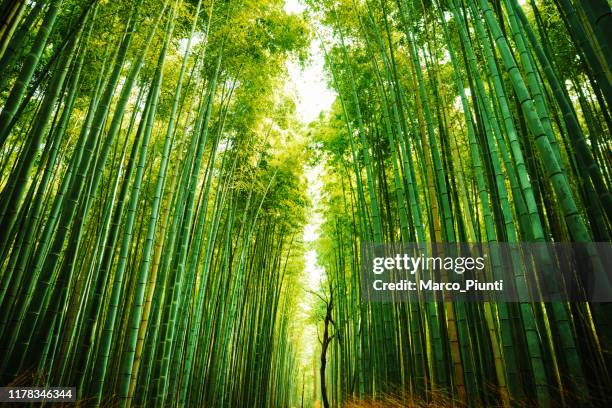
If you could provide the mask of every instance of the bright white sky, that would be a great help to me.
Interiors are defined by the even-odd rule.
[[[286,85],[289,92],[295,93],[297,113],[301,121],[306,124],[316,119],[322,111],[330,109],[332,104],[335,99],[335,93],[328,88],[324,73],[324,59],[319,40],[315,37],[310,46],[310,57],[303,70],[297,61],[287,61],[287,67],[289,75],[289,80]],[[284,8],[287,13],[302,13],[306,8],[300,0],[285,0],[285,6]]]
[[[300,13],[304,11],[305,7],[303,3],[299,0],[285,0],[284,10],[288,13]]]
[[[303,69],[297,61],[288,61],[287,66],[289,78],[286,84],[287,90],[295,95],[297,114],[301,121],[306,124],[316,119],[322,111],[329,110],[336,96],[335,92],[328,88],[324,72],[324,59],[319,40],[315,37],[310,45],[310,57]],[[308,289],[315,291],[319,289],[320,281],[324,272],[323,268],[316,262],[317,254],[313,247],[320,234],[319,230],[322,222],[319,205],[321,197],[323,165],[312,166],[306,166],[305,171],[308,182],[307,196],[313,204],[308,217],[308,222],[304,229],[303,239],[308,248],[305,254],[305,271],[308,278]],[[285,0],[284,8],[287,13],[301,13],[305,11],[305,7],[301,0]]]
[[[335,92],[328,88],[324,72],[324,58],[318,38],[315,37],[310,45],[310,57],[303,69],[297,61],[286,61],[289,76],[285,88],[288,93],[294,95],[297,116],[303,124],[307,124],[317,119],[321,112],[329,110],[336,96]],[[308,181],[307,195],[313,206],[308,211],[306,224],[303,233],[303,239],[306,249],[304,256],[304,274],[305,280],[303,286],[305,292],[300,301],[302,312],[300,319],[308,321],[314,304],[319,300],[310,292],[319,292],[325,271],[317,262],[318,254],[314,246],[320,235],[320,227],[323,221],[320,209],[320,205],[323,185],[322,178],[324,166],[320,163],[314,166],[305,166],[305,175]],[[308,366],[312,361],[316,345],[317,333],[316,325],[309,324],[304,327],[304,338],[309,339],[299,343],[303,362]],[[284,10],[288,13],[302,13],[306,8],[300,0],[285,0]]]
[[[335,98],[335,94],[327,86],[323,71],[323,57],[317,40],[311,44],[311,58],[302,69],[297,61],[287,61],[287,67],[290,79],[287,84],[288,92],[295,92],[296,98],[296,108],[298,116],[303,123],[308,123],[316,119],[322,111],[329,110]]]

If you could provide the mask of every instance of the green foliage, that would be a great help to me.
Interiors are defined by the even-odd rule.
[[[609,364],[606,354],[609,319],[599,305],[525,304],[466,305],[458,303],[373,304],[361,300],[360,249],[361,243],[529,241],[609,240],[611,226],[609,199],[610,163],[597,152],[607,149],[609,122],[605,73],[579,55],[606,48],[594,27],[586,25],[589,10],[571,2],[530,1],[524,12],[515,0],[496,2],[467,0],[431,1],[348,0],[308,2],[330,34],[325,40],[326,64],[340,99],[330,112],[308,128],[320,162],[326,166],[324,220],[318,245],[319,263],[326,268],[327,284],[337,291],[333,315],[344,343],[330,349],[327,379],[334,407],[356,398],[384,399],[391,393],[407,407],[416,396],[434,404],[441,398],[472,406],[507,405],[535,400],[539,407],[570,403],[597,405],[598,398],[606,399],[599,385],[591,383]],[[577,125],[582,107],[573,95],[575,85],[598,97],[586,109],[596,111],[597,143],[585,147],[588,124]],[[587,350],[594,350],[600,363],[593,364]],[[571,14],[585,26],[567,24]],[[594,319],[581,317],[587,309]],[[564,330],[570,320],[573,330]]]
[[[283,92],[286,58],[305,59],[310,38],[309,26],[302,16],[284,14],[282,1],[183,1],[77,2],[63,1],[35,68],[24,106],[8,126],[1,147],[2,175],[0,179],[3,227],[1,285],[3,352],[14,356],[2,362],[1,378],[8,383],[26,373],[34,385],[76,384],[81,398],[130,405],[184,406],[233,405],[261,406],[264,398],[275,406],[290,406],[297,396],[295,351],[287,333],[296,303],[292,301],[300,274],[302,249],[298,236],[305,221],[306,200],[302,163],[304,145],[296,139],[295,105]],[[6,107],[23,59],[33,42],[29,37],[19,45],[14,62],[3,71],[1,106]],[[55,98],[48,90],[63,71],[69,77]],[[43,28],[39,17],[20,22],[34,35]],[[62,58],[62,45],[75,39],[75,59]],[[44,119],[36,109],[41,99],[53,97],[48,105]],[[30,126],[40,120],[47,128],[35,135]],[[88,21],[76,17],[87,10],[94,11]],[[28,3],[24,17],[38,4]],[[88,35],[74,36],[79,28]]]

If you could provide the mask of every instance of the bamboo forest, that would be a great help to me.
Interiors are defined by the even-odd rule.
[[[612,10],[607,0],[0,0],[0,386],[14,389],[72,387],[71,401],[57,406],[106,407],[612,407],[612,303],[589,301],[368,301],[361,287],[364,243],[612,243]],[[53,406],[51,402],[29,400],[29,406]]]

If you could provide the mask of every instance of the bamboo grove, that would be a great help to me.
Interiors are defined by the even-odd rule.
[[[607,1],[540,1],[434,0],[428,1],[348,0],[310,2],[329,35],[322,36],[331,83],[339,94],[334,110],[309,127],[320,148],[328,173],[323,235],[319,253],[329,278],[324,290],[333,307],[332,342],[328,347],[326,383],[332,407],[373,398],[397,407],[413,404],[492,406],[607,406],[610,402],[610,310],[607,304],[567,303],[364,303],[360,291],[360,243],[433,242],[609,242],[611,229],[610,163],[610,7]]]
[[[370,303],[361,299],[361,243],[494,242],[610,242],[612,231],[611,77],[612,17],[608,0],[306,0],[307,13],[287,13],[282,0],[0,0],[0,385],[75,386],[84,406],[325,406],[542,406],[609,406],[612,309],[605,303],[466,303],[458,302]],[[316,246],[326,277],[314,299],[325,315],[315,324],[323,337],[304,338],[300,302],[304,296],[304,229],[309,213],[305,167],[314,163],[324,167],[321,236]],[[298,121],[294,97],[285,91],[288,59],[306,61],[311,40],[321,43],[329,85],[338,95],[332,108],[306,127]],[[311,362],[303,362],[303,348],[320,340]]]
[[[289,333],[293,303],[288,293],[299,267],[299,239],[305,202],[299,146],[284,147],[293,119],[293,102],[279,91],[287,57],[303,59],[309,33],[302,16],[285,14],[280,1],[140,0],[115,2],[55,0],[33,2],[2,0],[1,55],[1,248],[0,331],[2,384],[51,386],[64,383],[77,387],[79,400],[89,406],[291,406],[297,366]]]

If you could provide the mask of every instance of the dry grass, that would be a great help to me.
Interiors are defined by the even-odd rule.
[[[437,396],[428,401],[412,396],[412,397],[404,396],[406,397],[390,394],[386,394],[375,399],[371,398],[361,399],[354,399],[344,404],[344,408],[437,408],[462,406],[463,404],[441,396]]]
[[[397,393],[386,393],[375,398],[353,399],[344,403],[343,408],[447,408],[445,407],[459,408],[468,406],[472,407],[476,407],[480,406],[488,408],[502,407],[501,402],[498,406],[490,403],[482,405],[469,400],[464,402],[453,398],[443,393],[432,395],[427,399],[412,395]],[[534,406],[533,404],[525,401],[512,401],[512,407],[530,408]]]

